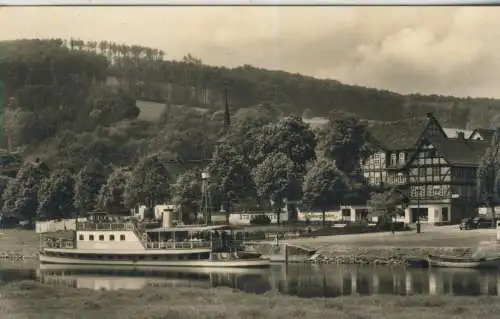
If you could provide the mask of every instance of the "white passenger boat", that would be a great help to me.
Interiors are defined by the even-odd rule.
[[[155,229],[143,230],[133,222],[106,222],[94,219],[86,222],[77,222],[72,240],[63,242],[41,249],[39,256],[40,262],[46,264],[110,265],[123,266],[161,266],[214,268],[225,267],[231,268],[244,267],[270,267],[270,260],[255,253],[246,252],[233,241],[233,231],[236,227],[228,225],[210,226],[159,227]]]

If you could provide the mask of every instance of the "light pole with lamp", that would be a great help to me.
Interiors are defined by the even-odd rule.
[[[451,197],[452,200],[455,200],[460,198],[460,196],[461,195],[457,194],[452,193],[450,197]],[[450,206],[450,210],[449,214],[448,219],[451,220],[451,208]],[[450,201],[450,205],[451,207],[453,203],[451,202],[453,201]]]
[[[419,186],[417,194],[417,199],[416,204],[417,202],[416,215],[416,231],[418,234],[421,233],[420,213],[420,202],[421,190]]]
[[[211,224],[210,203],[210,198],[209,194],[208,185],[209,174],[206,170],[201,173],[202,183],[202,189],[201,208],[204,219],[205,217],[205,222],[208,226],[209,225]]]

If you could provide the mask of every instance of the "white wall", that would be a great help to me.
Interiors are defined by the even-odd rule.
[[[429,204],[424,205],[420,205],[419,208],[427,208],[428,216],[428,220],[424,220],[420,219],[421,223],[432,223],[447,222],[451,220],[453,212],[450,205],[444,204],[434,204],[436,205]],[[411,208],[417,208],[417,205],[411,205],[405,209],[405,215],[402,221],[406,223],[411,223],[412,218],[411,215]],[[442,212],[442,208],[446,208],[444,207],[448,208],[448,220],[443,220]]]
[[[176,211],[178,207],[177,205],[165,204],[158,204],[160,205],[155,205],[154,209],[154,213],[155,219],[160,220],[162,219],[162,215],[164,210],[166,209],[168,210],[172,210]],[[135,216],[139,218],[141,221],[144,217],[144,213],[147,207],[144,205],[140,205],[135,213]]]
[[[479,210],[479,215],[483,215],[487,217],[491,217],[491,208],[487,207],[481,207],[477,210]],[[495,213],[496,217],[499,217],[500,215],[500,206],[496,206],[495,209]]]
[[[43,233],[60,231],[71,230],[75,230],[76,228],[76,219],[64,219],[62,220],[57,220],[59,221],[54,220],[46,221],[36,221],[35,226],[35,232],[38,233]],[[87,220],[87,218],[79,218],[78,220],[79,222],[83,222]]]
[[[275,213],[232,213],[229,218],[229,222],[230,224],[241,225],[250,225],[250,221],[252,217],[252,216],[261,215],[267,215],[271,220],[271,224],[276,223],[277,223],[277,214]],[[280,214],[280,218],[281,222],[287,221],[288,219],[288,213],[285,212]]]
[[[322,212],[299,212],[297,217],[299,221],[305,221],[308,219],[311,221],[322,221]],[[325,220],[329,222],[340,221],[342,220],[342,215],[341,211],[329,211],[325,212]]]
[[[142,243],[133,231],[77,231],[77,248],[85,250],[86,249],[102,249],[125,250],[144,250]],[[89,240],[89,235],[94,235],[94,240],[92,241]],[[104,235],[104,240],[102,241],[99,240],[99,235]],[[125,240],[120,240],[120,235],[125,235]],[[110,241],[110,235],[114,235],[114,241]],[[84,236],[84,240],[80,240],[80,235]]]

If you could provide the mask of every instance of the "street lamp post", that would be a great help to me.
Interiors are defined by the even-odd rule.
[[[207,171],[203,171],[201,175],[202,179],[202,197],[201,206],[202,214],[204,215],[206,224],[209,225],[211,224],[210,200],[210,196],[208,188],[208,183],[209,175]]]
[[[420,188],[418,188],[417,199],[416,219],[416,230],[418,234],[421,233],[420,213]]]

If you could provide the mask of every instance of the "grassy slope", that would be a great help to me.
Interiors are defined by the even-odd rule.
[[[391,319],[422,318],[430,319],[465,318],[497,318],[500,305],[497,297],[412,296],[406,297],[397,296],[347,297],[332,299],[302,299],[294,297],[270,294],[264,295],[257,295],[234,292],[228,289],[166,288],[149,288],[138,291],[119,291],[113,292],[50,286],[27,281],[0,286],[0,316],[5,319],[10,318],[35,318],[39,319],[76,318],[138,319],[143,318],[233,318],[237,319],[252,318],[330,318],[328,317],[356,319],[370,318]]]

